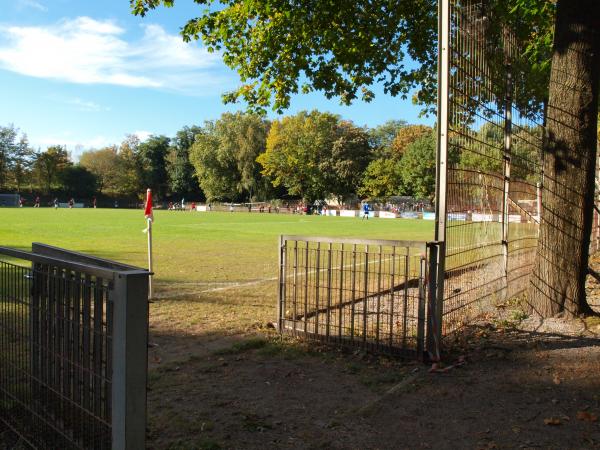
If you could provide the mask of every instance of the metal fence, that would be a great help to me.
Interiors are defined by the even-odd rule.
[[[531,100],[527,67],[516,33],[508,26],[495,18],[494,2],[475,0],[446,0],[440,2],[440,55],[439,134],[438,201],[436,238],[445,242],[445,275],[443,321],[444,335],[452,333],[492,306],[523,293],[527,287],[537,243],[541,202],[543,123],[543,106]]]
[[[149,273],[145,270],[40,244],[34,244],[31,252],[0,247],[0,419],[32,447],[52,449],[83,448],[106,449],[143,448],[145,444],[145,416],[148,306],[147,297]]]
[[[425,329],[428,316],[427,309],[435,309],[432,298],[426,298],[426,293],[435,291],[428,288],[431,254],[437,255],[437,246],[423,242],[327,238],[321,237],[281,236],[280,241],[279,305],[278,318],[280,331],[334,343],[358,346],[364,348],[383,352],[422,357],[426,343]]]

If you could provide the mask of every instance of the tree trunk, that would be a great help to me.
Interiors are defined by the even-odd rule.
[[[542,204],[542,215],[539,240],[529,292],[528,302],[532,310],[546,318],[562,312],[569,317],[592,312],[586,301],[585,288],[594,200],[596,149],[596,133],[600,79],[600,0],[558,0],[547,115],[547,141],[544,147],[544,170]]]

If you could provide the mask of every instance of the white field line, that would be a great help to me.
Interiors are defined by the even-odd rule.
[[[170,294],[156,295],[153,297],[157,299],[168,298],[174,298],[192,295],[196,295],[205,293],[218,292],[261,284],[267,282],[275,281],[280,278],[276,276],[245,282],[224,282],[220,283],[216,282],[212,284],[223,284],[228,283],[228,285],[224,286],[196,291],[189,291],[177,294]],[[313,275],[311,274],[326,272],[329,268],[324,268],[322,269],[309,271],[308,273],[304,271],[298,274],[300,276]],[[332,267],[331,270],[338,270],[352,267],[353,264],[347,264],[341,267]],[[177,284],[196,285],[201,283],[186,282],[188,283],[179,283]],[[391,256],[380,260],[383,262],[391,260]],[[355,266],[365,266],[365,261],[357,264]],[[293,278],[294,274],[286,275],[286,279]],[[368,261],[371,263],[378,263],[379,260],[375,261]],[[396,255],[399,256],[406,256],[404,255]]]

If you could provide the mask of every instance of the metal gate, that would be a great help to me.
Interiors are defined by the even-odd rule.
[[[40,244],[33,244],[32,252],[0,247],[0,419],[32,447],[52,449],[84,448],[105,449],[144,449],[145,441],[148,305],[147,300],[149,271]]]
[[[278,327],[280,331],[327,342],[356,346],[367,349],[421,358],[427,345],[430,351],[436,352],[434,336],[427,342],[425,330],[435,328],[435,296],[426,293],[435,294],[435,274],[436,244],[417,241],[371,240],[359,239],[339,239],[323,237],[281,236],[280,243]],[[430,325],[425,326],[429,317]]]

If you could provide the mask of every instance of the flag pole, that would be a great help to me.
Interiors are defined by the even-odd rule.
[[[153,220],[152,197],[152,193],[150,188],[148,188],[146,198],[145,209],[144,213],[147,221],[147,226],[146,230],[144,230],[147,234],[148,256],[148,269],[150,273],[148,284],[148,298],[151,299],[153,298],[152,282],[153,274],[152,276],[153,268],[152,241],[152,226]]]
[[[153,298],[152,282],[153,274],[152,276],[153,270],[153,265],[152,242],[152,218],[147,218],[147,222],[148,230],[147,234],[148,238],[148,269],[150,273],[149,278],[148,277],[149,283],[148,298],[151,299]]]

